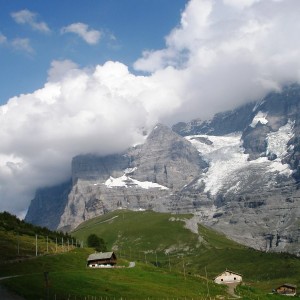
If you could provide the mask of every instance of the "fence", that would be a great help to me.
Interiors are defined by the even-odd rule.
[[[79,241],[74,238],[64,238],[60,236],[50,238],[47,236],[38,235],[32,236],[16,234],[11,232],[7,232],[1,236],[0,232],[0,237],[3,242],[5,241],[6,250],[7,248],[10,251],[1,251],[1,255],[0,262],[3,263],[9,262],[13,260],[18,259],[18,260],[36,256],[66,252],[67,252],[77,247],[83,247],[83,242]]]
[[[45,296],[45,298],[41,298],[41,300],[218,300],[233,299],[221,296],[217,297],[205,297],[201,296],[197,297],[190,298],[192,297],[181,297],[173,298],[175,297],[165,298],[150,297],[144,298],[139,298],[138,296],[134,298],[120,297],[116,297],[96,296],[90,296],[92,295],[83,296],[71,295],[73,294],[64,295],[52,294],[54,295]]]

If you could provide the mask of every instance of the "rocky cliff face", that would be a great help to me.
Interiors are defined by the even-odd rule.
[[[123,208],[138,210],[150,209],[163,212],[192,213],[203,223],[225,233],[228,237],[252,247],[267,251],[287,251],[299,255],[300,234],[298,229],[300,208],[299,180],[300,176],[299,160],[300,156],[300,87],[292,84],[279,93],[272,93],[263,100],[249,104],[232,111],[218,114],[210,121],[195,120],[189,123],[180,123],[173,126],[173,131],[164,125],[158,124],[149,135],[144,144],[130,149],[123,153],[102,157],[91,155],[76,156],[72,163],[72,186],[70,191],[63,189],[53,196],[60,204],[60,211],[50,197],[51,192],[39,192],[33,201],[26,219],[44,226],[56,226],[60,229],[71,230],[83,221],[112,210]],[[45,206],[53,221],[47,221],[46,213],[40,212]]]
[[[177,133],[183,136],[195,135],[204,134],[220,136],[235,132],[241,132],[248,126],[252,119],[253,115],[253,110],[257,102],[253,102],[245,105],[236,109],[236,110],[219,113],[214,116],[211,120],[207,121],[203,121],[200,119],[195,119],[188,123],[180,122],[172,126],[172,130]]]
[[[141,181],[148,181],[158,183],[175,190],[180,190],[185,185],[189,183],[194,179],[198,177],[208,165],[201,157],[196,149],[186,140],[162,124],[158,124],[149,135],[146,141],[137,154],[132,156],[133,177]]]
[[[73,179],[75,183],[69,196],[66,208],[61,218],[59,228],[66,230],[72,229],[85,220],[119,208],[136,209],[152,209],[158,211],[170,211],[170,197],[172,193],[177,191],[197,178],[208,165],[201,157],[192,144],[166,126],[159,124],[152,131],[143,145],[130,149],[125,153],[108,157],[82,156],[73,159]]]
[[[300,198],[299,186],[287,181],[283,184],[278,184],[261,192],[253,190],[252,193],[245,193],[237,194],[223,205],[217,208],[213,217],[204,221],[208,225],[240,243],[244,244],[263,251],[288,252],[300,255],[299,245],[300,239],[299,225],[300,205]]]
[[[109,176],[118,177],[123,174],[123,170],[129,167],[130,163],[130,157],[125,153],[123,154],[118,154],[101,157],[89,154],[87,155],[81,155],[77,156],[72,159],[72,179],[73,183],[76,183],[78,179],[91,180],[106,180]]]
[[[44,226],[52,230],[56,230],[59,225],[61,216],[65,209],[67,202],[68,196],[72,188],[72,184],[70,179],[70,181],[54,187],[47,188],[41,189],[37,191],[35,197],[32,201],[24,221],[34,224]]]

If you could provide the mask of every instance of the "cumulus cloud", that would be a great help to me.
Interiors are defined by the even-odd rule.
[[[44,33],[48,33],[51,31],[50,30],[48,26],[45,22],[41,22],[37,21],[37,14],[26,9],[20,11],[11,13],[11,17],[13,18],[16,23],[21,24],[27,24],[33,29]]]
[[[132,74],[126,65],[119,62],[110,62],[90,68],[81,68],[70,60],[52,62],[48,75],[48,79],[43,88],[32,93],[11,98],[6,105],[0,107],[0,185],[1,209],[13,208],[15,211],[25,209],[36,188],[59,183],[70,177],[70,163],[73,156],[83,153],[97,153],[102,155],[119,152],[134,144],[141,142],[144,138],[142,132],[151,128],[157,121],[169,124],[198,117],[205,119],[220,111],[233,108],[248,101],[260,98],[270,91],[279,89],[285,84],[293,81],[300,82],[300,42],[298,35],[300,24],[298,13],[300,6],[299,0],[245,0],[241,1],[227,0],[190,0],[182,13],[180,24],[167,35],[165,48],[157,50],[147,49],[134,64],[135,69],[144,72],[145,76]],[[76,32],[84,37],[91,31],[85,24],[73,27],[65,27],[64,32]],[[85,40],[92,44],[97,42],[101,36],[92,34]]]
[[[300,41],[297,37],[300,27],[297,13],[300,8],[300,2],[296,0],[225,0],[221,1],[201,0],[192,0],[187,5],[181,17],[180,25],[172,30],[166,38],[166,45],[165,49],[144,51],[143,56],[135,62],[134,66],[136,70],[154,73],[162,70],[168,66],[172,66],[180,71],[173,74],[182,76],[185,93],[181,108],[174,120],[181,118],[186,119],[196,117],[207,118],[217,111],[232,108],[247,101],[261,97],[270,90],[278,89],[284,84],[291,81],[299,81],[300,61]]]
[[[237,8],[242,8],[240,9],[251,6],[252,5],[256,2],[262,1],[260,0],[224,0],[224,2],[225,4],[233,6]]]
[[[108,62],[101,66],[99,65],[92,69],[79,69],[75,63],[69,61],[53,61],[49,73],[48,81],[44,87],[31,94],[22,95],[10,99],[7,104],[0,107],[0,139],[5,142],[0,143],[0,193],[2,201],[0,209],[25,209],[37,188],[56,184],[70,178],[70,164],[73,156],[83,153],[95,153],[103,155],[123,151],[129,146],[144,141],[143,131],[152,127],[161,116],[171,113],[179,100],[173,89],[177,82],[162,84],[168,79],[166,73],[158,74],[152,78],[134,75],[129,72],[127,66],[118,62]]]
[[[62,28],[61,31],[63,34],[66,33],[74,33],[81,37],[83,40],[89,44],[94,45],[98,43],[101,37],[101,32],[93,29],[89,29],[89,27],[87,24],[81,23],[74,23]]]
[[[66,73],[71,72],[69,71],[78,69],[78,65],[72,61],[71,60],[67,60],[61,61],[56,60],[52,61],[50,70],[48,72],[48,80],[52,82],[58,81],[62,80]]]
[[[35,52],[30,43],[30,40],[27,38],[17,38],[11,41],[11,43],[12,47],[17,50],[23,52],[27,53],[28,54],[33,54]]]

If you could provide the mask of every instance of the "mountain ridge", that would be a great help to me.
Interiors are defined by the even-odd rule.
[[[144,144],[129,149],[123,153],[104,157],[89,155],[75,157],[72,162],[73,183],[63,212],[60,216],[59,229],[70,230],[89,218],[120,208],[139,210],[149,209],[161,212],[184,213],[194,213],[199,222],[216,229],[237,241],[260,250],[268,251],[289,252],[299,255],[298,247],[300,239],[297,227],[300,213],[298,208],[300,197],[297,183],[300,177],[299,159],[300,155],[300,86],[291,84],[280,92],[271,93],[261,100],[247,104],[232,111],[218,114],[210,121],[195,120],[188,123],[177,123],[171,129],[159,123],[148,136]],[[28,216],[32,216],[35,199],[28,212]],[[40,216],[45,213],[40,209]]]

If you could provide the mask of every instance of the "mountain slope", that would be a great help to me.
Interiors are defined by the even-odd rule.
[[[274,285],[283,281],[291,281],[298,284],[299,280],[298,276],[300,263],[299,259],[294,256],[271,253],[263,253],[246,247],[229,240],[223,235],[203,226],[197,226],[194,215],[175,215],[167,213],[156,213],[151,211],[135,212],[124,210],[119,210],[106,215],[94,218],[81,224],[77,229],[71,233],[79,239],[86,240],[89,234],[94,233],[103,238],[107,243],[108,247],[113,249],[119,256],[153,265],[169,270],[183,272],[183,263],[186,274],[196,274],[205,278],[207,273],[208,278],[212,279],[227,268],[242,274],[246,283],[252,282],[269,292]]]
[[[72,186],[71,179],[70,181],[63,183],[60,185],[48,188],[45,188],[37,190],[35,197],[32,201],[25,218],[25,221],[34,224],[44,226],[52,230],[56,230],[60,222],[60,218],[65,208],[68,196],[71,190]]]
[[[253,110],[257,102],[252,102],[236,109],[232,111],[217,113],[211,120],[207,120],[203,121],[200,119],[195,119],[188,123],[180,122],[172,126],[172,130],[177,133],[183,136],[187,136],[200,134],[204,134],[218,136],[226,135],[235,132],[242,132],[248,125],[251,121],[253,117]]]
[[[85,222],[74,233],[79,238],[87,237],[91,233],[95,233],[105,238],[109,248],[112,246],[117,255],[119,266],[128,266],[128,260],[136,263],[134,268],[99,269],[88,269],[85,264],[87,256],[94,250],[86,248],[56,255],[41,256],[35,259],[14,263],[1,265],[0,276],[17,275],[24,275],[6,280],[4,285],[21,294],[27,299],[42,299],[46,294],[44,275],[46,269],[50,281],[49,290],[49,298],[53,299],[116,298],[139,299],[154,298],[163,298],[194,299],[211,297],[217,299],[228,298],[227,288],[213,283],[213,279],[227,268],[243,274],[243,286],[239,287],[237,293],[244,299],[282,299],[277,295],[269,295],[270,291],[284,282],[300,284],[299,278],[300,260],[294,256],[285,254],[263,253],[237,244],[227,239],[222,235],[202,226],[194,227],[193,215],[178,215],[155,213],[151,211],[137,212],[119,210]]]
[[[203,122],[198,120],[187,123],[176,124],[172,127],[178,134],[159,123],[148,136],[144,144],[129,149],[123,153],[104,157],[98,157],[94,155],[82,155],[74,158],[72,164],[73,184],[64,205],[64,211],[58,213],[59,223],[58,227],[63,230],[71,230],[84,221],[120,208],[135,210],[149,209],[160,212],[193,213],[199,223],[203,223],[225,233],[235,240],[255,248],[267,251],[285,251],[298,254],[300,237],[298,232],[300,199],[298,184],[300,149],[300,86],[291,84],[280,92],[269,94],[262,100],[248,104],[233,111],[217,114],[212,120]],[[45,223],[47,218],[43,208],[38,208],[34,213],[45,216]],[[36,208],[35,199],[29,212]],[[40,222],[37,217],[31,222]],[[49,210],[53,211],[50,204]]]
[[[0,213],[0,264],[6,263],[9,261],[19,261],[30,258],[35,257],[37,253],[40,255],[52,254],[62,252],[71,249],[75,244],[75,239],[68,234],[52,231],[44,227],[35,226],[17,218],[16,216],[12,215],[7,212]],[[64,240],[66,244],[62,244]]]
[[[76,181],[68,197],[68,201],[64,212],[61,217],[59,228],[65,230],[69,230],[74,228],[82,222],[95,216],[103,214],[121,207],[135,210],[140,209],[152,209],[158,211],[170,211],[170,195],[196,179],[200,173],[202,173],[208,164],[203,160],[196,149],[184,138],[175,133],[169,128],[159,123],[146,139],[145,144],[130,149],[125,153],[112,157],[97,158],[89,155],[80,157],[80,164],[77,163],[78,158],[73,159],[73,174],[76,174]],[[101,169],[97,169],[99,173],[90,172],[91,177],[87,178],[85,169],[94,168],[99,161],[106,162],[105,171],[101,172]],[[122,164],[115,164],[115,160],[122,161]],[[82,172],[82,164],[84,167],[84,172]]]

